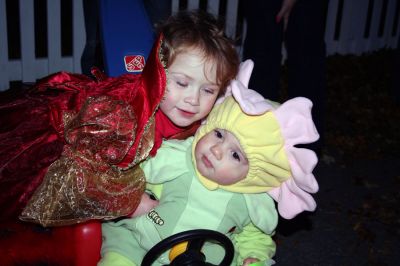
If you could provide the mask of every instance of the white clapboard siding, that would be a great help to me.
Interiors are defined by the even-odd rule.
[[[226,7],[225,26],[225,31],[228,36],[234,38],[236,35],[237,13],[238,8],[239,0],[229,0]],[[215,0],[207,2],[207,7],[206,11],[217,16],[219,13],[220,0]],[[187,6],[187,10],[200,9],[200,0],[189,0]],[[172,0],[172,12],[175,13],[179,10],[179,0]]]
[[[390,0],[388,6],[388,12],[386,16],[386,21],[387,27],[385,27],[384,36],[383,36],[381,45],[384,46],[387,44],[390,47],[395,47],[397,43],[398,39],[398,37],[400,34],[399,27],[400,29],[400,25],[399,23],[397,27],[398,29],[398,33],[393,36],[392,35],[392,28],[394,21],[395,23],[395,19],[396,13],[395,15],[396,9],[396,0]],[[399,4],[400,6],[400,1]]]
[[[73,66],[72,72],[81,73],[81,59],[83,51],[85,46],[86,38],[86,34],[84,24],[84,19],[83,4],[82,0],[73,0],[73,32],[74,36],[73,41],[73,52],[72,56]]]
[[[373,1],[374,5],[372,8],[372,12],[370,26],[368,37],[364,35],[368,18],[368,0],[344,0],[343,3],[342,15],[340,23],[340,29],[335,29],[340,0],[330,0],[329,3],[326,26],[325,38],[327,50],[327,55],[340,54],[353,54],[358,55],[383,48],[396,48],[399,36],[400,20],[397,20],[397,31],[392,35],[397,10],[396,6],[397,0],[388,0],[385,18],[385,26],[382,36],[379,36],[379,28],[384,0],[377,0]],[[339,31],[340,37],[335,41],[335,31]]]
[[[338,11],[338,4],[339,0],[330,0],[328,8],[329,12],[328,11],[326,21],[325,36],[326,48],[327,52],[336,51],[337,51],[338,42],[334,39],[335,34],[336,18]]]
[[[17,60],[9,60],[8,49],[6,0],[0,0],[0,91],[8,89],[10,81],[34,82],[38,79],[52,73],[63,70],[67,71],[81,73],[81,68],[80,61],[85,44],[86,39],[85,34],[82,0],[72,0],[73,8],[73,41],[73,52],[72,56],[62,56],[61,51],[61,12],[60,0],[48,0],[46,9],[47,11],[47,34],[48,58],[36,58],[35,54],[34,15],[34,0],[14,0],[19,2],[20,26],[21,54],[21,58]]]
[[[47,40],[48,54],[47,58],[36,58],[35,53],[34,18],[34,0],[14,0],[19,2],[20,23],[21,59],[10,61],[8,51],[6,0],[0,0],[0,91],[8,89],[11,81],[33,82],[40,78],[58,71],[63,70],[77,73],[81,73],[81,57],[86,41],[82,0],[72,0],[72,30],[73,34],[72,47],[72,56],[62,56],[61,51],[61,6],[61,0],[47,0]],[[368,8],[369,0],[329,0],[328,13],[327,12],[325,39],[327,51],[327,55],[342,54],[353,54],[358,55],[383,48],[396,48],[400,32],[400,19],[396,18],[398,10],[399,0],[387,0],[387,5],[385,19],[385,28],[379,37],[379,25],[381,21],[381,16],[385,0],[375,0],[370,19],[370,29],[367,38],[365,32],[368,16]],[[228,0],[224,8],[225,29],[228,36],[233,37],[242,36],[241,43],[237,43],[238,52],[241,53],[242,44],[246,33],[246,21],[243,21],[243,28],[237,27],[239,2],[248,0]],[[208,0],[206,10],[215,15],[220,14],[220,0]],[[187,9],[198,9],[200,5],[200,0],[187,0]],[[172,12],[175,13],[179,10],[180,0],[172,0]],[[339,13],[341,13],[341,22],[337,23]],[[335,32],[339,32],[339,37],[335,39]],[[397,29],[393,35],[393,27]],[[335,28],[340,24],[340,29]],[[342,2],[343,8],[339,8]],[[398,25],[394,27],[396,20]],[[285,58],[285,49],[283,53]]]
[[[8,53],[8,43],[7,30],[6,15],[5,0],[0,0],[0,91],[8,88],[10,78],[7,69],[9,68]]]
[[[35,55],[35,47],[34,24],[34,5],[33,0],[25,0],[23,4],[20,3],[20,18],[24,18],[20,20],[21,42],[21,53],[22,75],[22,81],[35,81],[37,73],[36,71],[37,69]]]

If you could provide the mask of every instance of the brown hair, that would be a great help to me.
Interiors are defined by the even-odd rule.
[[[196,10],[194,11],[181,11],[169,18],[159,29],[163,35],[162,52],[167,63],[167,67],[171,65],[178,54],[183,51],[189,48],[198,49],[203,52],[206,62],[210,62],[216,65],[217,84],[221,87],[220,94],[224,93],[226,88],[231,80],[235,78],[238,71],[239,63],[239,57],[234,45],[233,41],[224,35],[223,25],[212,15],[203,11]]]

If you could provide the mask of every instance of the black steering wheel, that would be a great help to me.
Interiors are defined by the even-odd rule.
[[[170,265],[173,266],[193,266],[214,265],[207,262],[205,256],[201,251],[201,249],[205,242],[213,241],[221,245],[225,251],[225,255],[219,266],[229,266],[233,259],[234,253],[234,246],[228,237],[223,234],[216,231],[204,229],[198,229],[196,230],[190,230],[175,234],[161,241],[148,251],[143,260],[140,266],[149,266],[164,252],[177,244],[187,241],[188,243],[186,251],[174,258]]]

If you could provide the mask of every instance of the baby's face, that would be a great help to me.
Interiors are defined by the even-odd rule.
[[[231,132],[221,129],[216,129],[208,133],[200,139],[195,148],[195,158],[198,171],[205,177],[221,185],[230,185],[244,179],[248,173],[249,167],[248,161],[242,148],[237,138]]]
[[[208,115],[212,108],[218,95],[220,89],[216,81],[216,70],[210,62],[205,62],[202,54],[194,49],[188,51],[179,53],[168,69],[168,76],[167,89],[165,99],[161,102],[160,107],[161,111],[176,125],[180,127],[186,127],[197,121],[202,119]]]

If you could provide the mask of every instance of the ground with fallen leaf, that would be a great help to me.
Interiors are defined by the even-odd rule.
[[[277,254],[275,258],[277,265],[396,265],[400,252],[400,211],[399,204],[400,174],[398,170],[400,163],[400,99],[396,99],[392,84],[392,60],[394,52],[390,50],[383,50],[369,54],[360,56],[332,56],[327,58],[327,83],[328,91],[325,139],[325,145],[320,157],[320,162],[314,172],[321,189],[315,196],[318,206],[314,213],[304,213],[289,221],[280,220],[275,239],[277,243]]]

